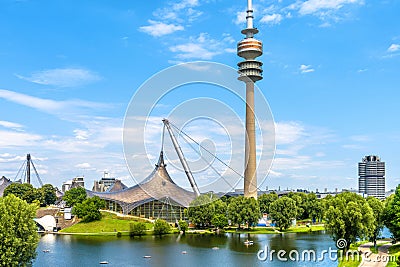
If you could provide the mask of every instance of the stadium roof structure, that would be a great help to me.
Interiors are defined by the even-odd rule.
[[[161,151],[159,159],[153,172],[142,182],[132,187],[116,192],[95,192],[87,190],[88,197],[97,196],[102,199],[112,201],[120,205],[124,214],[127,214],[134,209],[146,203],[156,200],[168,203],[175,206],[189,207],[190,202],[194,200],[196,196],[195,193],[188,191],[176,185],[169,175],[166,169],[166,165],[164,162],[163,151]]]

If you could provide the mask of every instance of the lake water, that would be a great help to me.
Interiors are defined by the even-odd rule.
[[[301,258],[301,252],[305,250],[314,250],[318,257],[323,250],[336,249],[335,244],[329,236],[321,231],[307,234],[286,234],[262,235],[234,234],[212,235],[188,235],[184,236],[174,235],[159,237],[146,236],[141,238],[118,237],[94,237],[86,236],[44,235],[41,239],[37,251],[38,255],[34,263],[35,267],[50,266],[100,266],[100,261],[109,261],[108,265],[103,266],[226,266],[320,266],[328,267],[337,266],[337,262],[332,261],[327,254],[323,261],[310,262],[306,261],[295,262],[290,260],[288,254],[282,256],[289,261],[283,262],[278,260],[275,252],[273,262],[269,258],[265,261],[260,261],[257,256],[258,250],[265,250],[267,245],[269,251],[274,250],[278,251],[283,249],[288,253],[292,250],[298,249]],[[252,240],[255,244],[247,246],[243,243],[247,240]],[[151,258],[142,257],[149,254]],[[43,250],[49,250],[46,254]],[[186,250],[186,254],[181,253]]]

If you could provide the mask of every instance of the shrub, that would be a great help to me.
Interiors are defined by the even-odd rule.
[[[146,228],[146,227],[145,223],[139,222],[135,223],[130,223],[130,231],[129,233],[131,237],[137,236],[141,236],[145,234]]]
[[[188,223],[186,221],[182,220],[180,220],[179,223],[180,230],[184,233],[188,230]]]
[[[154,234],[158,235],[162,236],[161,235],[170,233],[171,229],[171,227],[166,221],[161,219],[157,219],[154,224]]]

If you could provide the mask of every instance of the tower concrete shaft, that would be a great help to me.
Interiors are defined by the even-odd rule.
[[[238,68],[239,75],[238,79],[246,83],[246,124],[245,159],[244,188],[244,196],[257,198],[257,186],[256,163],[256,146],[255,123],[254,86],[254,82],[258,81],[262,79],[262,62],[256,60],[256,58],[262,55],[262,42],[254,38],[254,35],[258,33],[258,29],[253,27],[253,19],[252,0],[247,0],[247,8],[246,23],[247,27],[240,32],[246,37],[237,44],[237,54],[246,60],[238,63],[239,70]]]
[[[257,198],[257,186],[256,163],[256,139],[255,132],[254,95],[254,82],[246,82],[246,127],[245,160],[244,190],[244,196]]]

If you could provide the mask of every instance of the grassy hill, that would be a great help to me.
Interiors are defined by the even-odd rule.
[[[70,227],[64,229],[59,232],[63,233],[84,234],[112,235],[116,235],[119,232],[124,235],[129,235],[130,224],[140,221],[145,223],[148,230],[150,230],[153,228],[153,224],[149,222],[143,220],[139,218],[125,217],[120,217],[114,214],[106,212],[102,212],[102,218],[100,221],[96,221],[87,223],[80,222]]]

